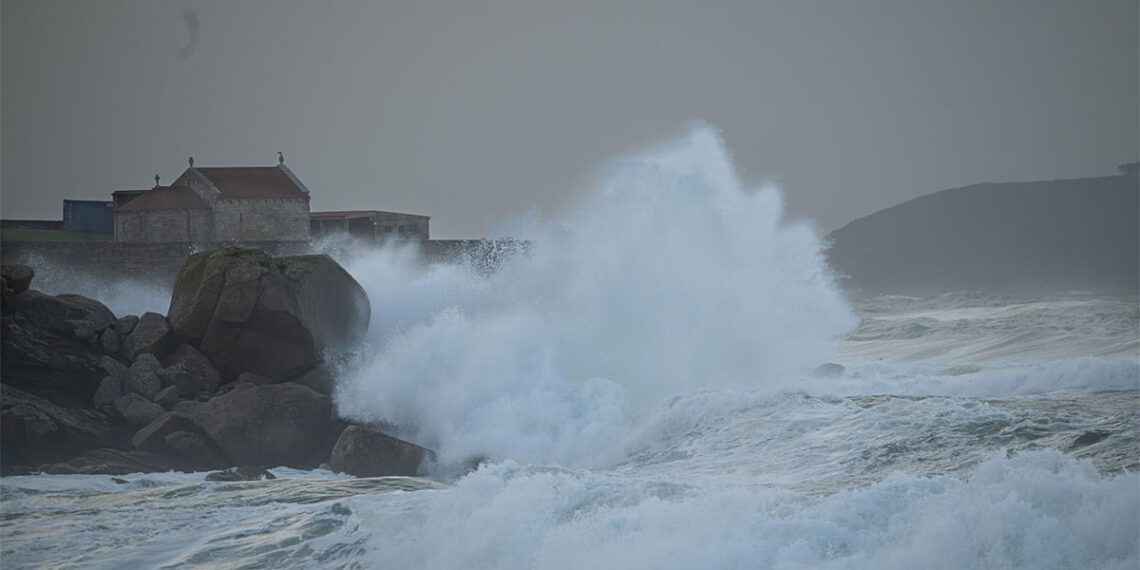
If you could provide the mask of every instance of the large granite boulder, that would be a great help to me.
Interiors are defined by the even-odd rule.
[[[331,399],[298,384],[283,383],[264,386],[250,386],[232,390],[199,404],[175,407],[177,413],[185,415],[222,450],[234,464],[310,467],[320,463],[322,454],[327,453],[328,434],[333,424]]]
[[[52,394],[54,400],[58,395],[75,401],[89,402],[104,375],[100,360],[104,352],[99,341],[102,332],[116,324],[115,316],[107,307],[96,301],[76,295],[51,296],[34,290],[27,290],[17,294],[5,295],[0,300],[0,349],[4,353],[0,363],[0,374],[6,384],[14,385],[38,394]]]
[[[217,367],[227,382],[243,372],[252,372],[280,381],[296,377],[315,366],[322,349],[345,350],[360,341],[368,326],[370,308],[366,293],[346,271],[328,256],[318,255],[272,258],[262,250],[228,248],[191,255],[180,270],[172,296],[168,318],[179,341],[196,345]]]
[[[430,450],[371,429],[354,425],[344,429],[337,441],[330,455],[329,462],[333,470],[361,477],[394,476],[416,476],[424,460],[435,461],[435,454]]]
[[[130,433],[120,424],[87,406],[71,407],[49,401],[5,384],[0,384],[0,458],[4,465],[29,465],[62,460],[87,450],[101,447],[125,445]]]

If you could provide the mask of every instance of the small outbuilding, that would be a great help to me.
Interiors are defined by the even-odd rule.
[[[370,210],[313,212],[309,216],[310,224],[309,233],[313,238],[343,236],[347,236],[359,239],[372,240],[399,239],[425,241],[430,238],[429,216]]]
[[[109,201],[93,200],[80,200],[64,199],[63,204],[63,229],[67,231],[112,234],[114,230],[113,202]]]

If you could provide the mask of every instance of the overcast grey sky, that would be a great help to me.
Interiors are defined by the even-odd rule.
[[[272,165],[277,150],[313,192],[312,209],[383,209],[431,215],[435,237],[474,237],[531,209],[555,217],[612,157],[660,142],[701,118],[720,127],[746,179],[780,178],[793,216],[814,218],[824,230],[915,196],[976,182],[1062,178],[1106,174],[1140,155],[1138,12],[1136,0],[1101,0],[674,2],[464,2],[108,1],[3,0],[0,11],[0,199],[4,218],[59,218],[62,197],[106,199],[113,189],[150,186],[154,173],[173,181],[192,154],[199,165]]]

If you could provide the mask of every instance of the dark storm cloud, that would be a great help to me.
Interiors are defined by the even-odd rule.
[[[155,171],[172,180],[193,154],[199,164],[274,164],[278,149],[313,192],[313,209],[384,209],[429,214],[439,237],[474,236],[532,209],[556,216],[612,157],[659,142],[700,118],[720,127],[747,179],[778,178],[786,187],[790,212],[832,228],[863,214],[933,191],[983,181],[1045,179],[1105,174],[1138,155],[1137,6],[1135,0],[962,2],[913,0],[730,2],[336,2],[269,1],[164,3],[134,0],[100,2],[7,0],[0,7],[2,202],[4,217],[58,217],[62,197],[102,198],[115,188],[148,186]],[[174,26],[186,9],[208,23],[208,34],[196,34],[192,20]]]

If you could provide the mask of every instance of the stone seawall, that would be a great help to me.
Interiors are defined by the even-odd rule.
[[[4,264],[22,263],[35,268],[39,265],[48,264],[87,276],[102,278],[128,278],[170,286],[187,256],[193,253],[234,245],[229,243],[196,243],[62,242],[40,241],[6,241],[0,244],[0,259]],[[524,242],[504,240],[431,240],[417,243],[424,262],[442,262],[463,259],[472,260],[480,269],[492,270],[506,257],[525,247]],[[338,243],[318,242],[241,242],[242,247],[262,248],[274,256],[312,253],[327,253],[341,260],[381,247],[382,242],[351,241]]]
[[[0,259],[4,264],[21,263],[34,267],[46,263],[94,277],[126,277],[172,285],[179,269],[187,256],[196,252],[223,247],[228,244],[143,243],[103,242],[6,241],[0,244]],[[275,255],[284,255],[304,253],[310,248],[307,242],[259,242],[242,245],[264,249]]]

